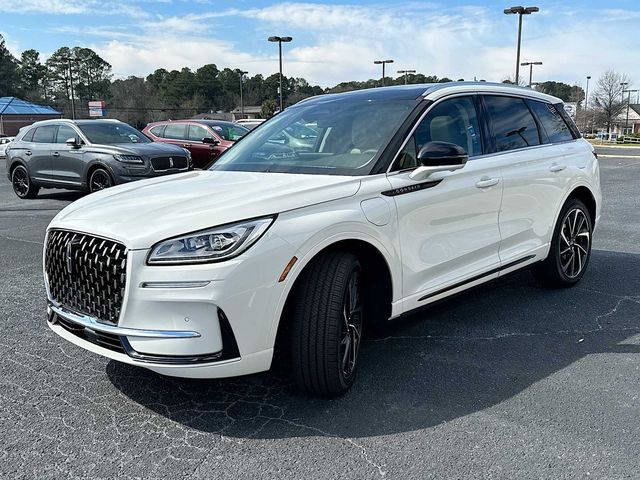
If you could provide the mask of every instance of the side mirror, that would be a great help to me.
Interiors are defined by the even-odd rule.
[[[215,146],[220,144],[220,140],[219,142],[217,139],[210,137],[206,137],[202,139],[202,143],[209,144]]]
[[[80,145],[77,139],[75,138],[70,138],[65,141],[66,145],[72,148],[76,149],[80,147]]]
[[[468,155],[462,147],[448,142],[432,141],[423,146],[419,152],[417,161],[419,165],[409,176],[412,180],[421,181],[433,173],[444,171],[454,171],[463,168],[468,160]]]

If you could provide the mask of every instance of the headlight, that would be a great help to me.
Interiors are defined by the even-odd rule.
[[[134,155],[113,154],[114,158],[118,161],[123,162],[121,163],[138,164],[142,164],[144,163],[143,159],[140,156]]]
[[[157,244],[152,248],[147,261],[149,265],[166,264],[182,264],[205,263],[226,260],[239,255],[246,250],[262,236],[273,222],[276,216],[271,216],[217,227],[166,240]]]

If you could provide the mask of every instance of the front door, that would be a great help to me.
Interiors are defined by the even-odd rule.
[[[55,144],[51,153],[51,177],[54,181],[65,184],[74,185],[81,185],[83,181],[84,165],[84,147],[76,148],[66,145],[66,141],[73,138],[79,141],[79,135],[70,125],[59,125],[55,140]]]
[[[394,165],[394,171],[387,176],[393,188],[385,194],[394,196],[398,215],[398,232],[402,255],[404,312],[418,307],[477,280],[479,275],[491,272],[485,279],[498,274],[500,235],[498,225],[498,215],[501,203],[502,187],[499,164],[500,160],[482,156],[483,142],[474,96],[462,96],[443,100],[432,107],[408,140]],[[408,176],[417,164],[417,153],[429,141],[442,141],[456,144],[465,149],[470,158],[464,168],[453,172],[438,172],[419,183]]]

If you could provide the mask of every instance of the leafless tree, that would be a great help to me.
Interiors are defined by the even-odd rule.
[[[626,104],[623,95],[623,90],[631,85],[631,81],[627,75],[616,72],[613,70],[608,70],[598,79],[594,93],[594,105],[597,122],[602,124],[606,124],[608,134],[610,131],[611,125],[616,118],[623,112]]]

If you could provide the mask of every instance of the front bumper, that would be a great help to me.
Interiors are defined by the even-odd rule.
[[[283,269],[296,252],[290,244],[268,233],[259,242],[238,258],[218,263],[195,265],[173,265],[151,266],[146,264],[147,250],[130,250],[127,255],[127,279],[121,313],[117,325],[107,324],[57,305],[49,295],[49,326],[54,332],[78,346],[118,361],[147,368],[166,375],[193,378],[216,378],[254,373],[270,369],[284,286],[277,281]]]

